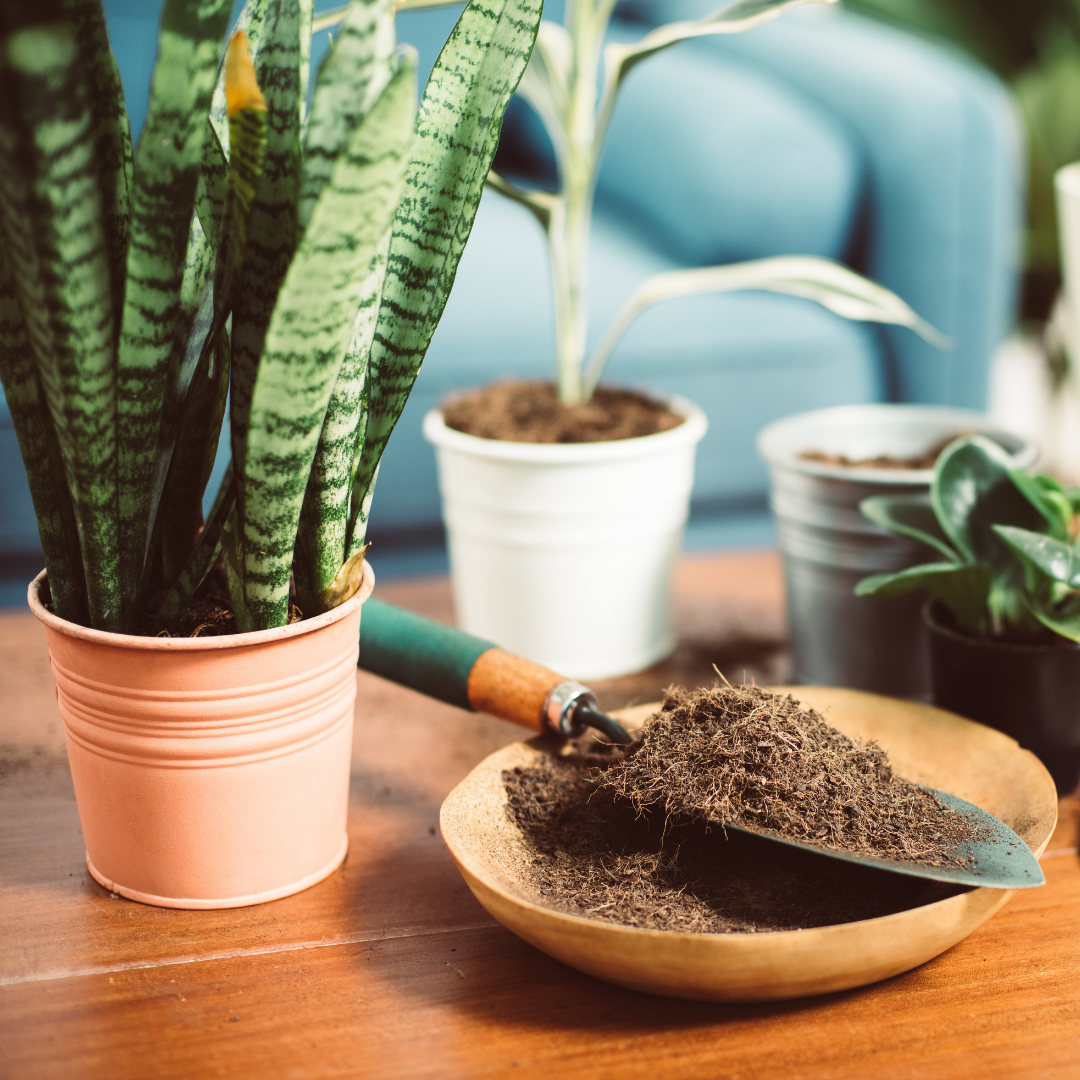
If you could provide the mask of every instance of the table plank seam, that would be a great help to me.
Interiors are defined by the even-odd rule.
[[[427,937],[481,930],[502,929],[500,924],[493,920],[480,923],[460,925],[437,930],[407,929],[385,932],[349,935],[330,940],[287,943],[282,945],[230,950],[204,954],[158,960],[136,961],[63,971],[44,972],[21,976],[0,976],[0,986],[6,986],[160,968],[188,964],[208,962],[365,943]]]

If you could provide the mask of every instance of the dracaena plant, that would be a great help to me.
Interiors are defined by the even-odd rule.
[[[498,191],[529,209],[547,234],[555,302],[556,342],[556,380],[560,401],[570,405],[590,400],[614,347],[640,312],[657,301],[696,294],[763,289],[812,299],[844,317],[906,325],[940,346],[946,341],[896,296],[831,260],[797,256],[766,258],[740,264],[670,271],[647,279],[632,296],[590,356],[586,357],[588,244],[595,191],[605,137],[622,83],[638,63],[686,39],[748,31],[769,21],[796,4],[832,0],[739,0],[700,20],[675,22],[655,29],[635,43],[604,42],[616,0],[566,0],[564,25],[542,20],[535,50],[519,89],[543,121],[554,147],[558,171],[558,191],[528,190],[493,172],[488,182]]]
[[[333,18],[341,28],[315,79],[310,114],[305,117],[313,0],[249,0],[225,50],[232,0],[165,0],[146,123],[135,151],[99,0],[14,0],[0,6],[0,369],[33,496],[54,610],[65,619],[109,631],[138,631],[152,597],[162,597],[154,628],[170,627],[213,566],[222,559],[238,627],[250,631],[288,622],[292,578],[298,605],[308,616],[340,603],[358,588],[368,511],[380,459],[445,305],[498,140],[503,112],[530,58],[542,0],[472,0],[445,45],[417,108],[415,53],[396,47],[392,0],[354,0]],[[227,410],[232,455],[207,521],[200,510]]]
[[[962,630],[975,637],[1000,639],[1021,643],[1061,639],[1080,641],[1080,546],[1077,542],[1077,509],[1080,505],[1080,488],[1065,489],[1053,478],[1019,470],[999,445],[979,435],[954,440],[937,459],[929,499],[906,496],[874,496],[860,503],[864,516],[892,532],[925,544],[937,558],[897,573],[876,575],[863,579],[854,590],[861,596],[886,596],[926,589],[944,603]]]

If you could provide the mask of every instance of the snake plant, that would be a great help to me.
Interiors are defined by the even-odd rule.
[[[962,629],[972,636],[1023,643],[1060,638],[1080,642],[1080,548],[1077,531],[1080,489],[1064,489],[1052,476],[1032,475],[1017,467],[997,444],[979,435],[955,440],[939,455],[928,499],[912,496],[872,496],[859,504],[865,517],[896,534],[921,542],[937,557],[902,571],[865,577],[856,587],[857,596],[886,596],[925,589],[942,601]]]
[[[736,265],[685,269],[656,275],[641,284],[590,356],[586,358],[588,245],[593,204],[603,145],[621,85],[637,64],[686,39],[747,31],[764,24],[796,4],[832,0],[739,0],[699,20],[676,22],[656,28],[635,43],[604,42],[616,0],[566,0],[564,25],[542,20],[536,47],[519,89],[543,122],[555,148],[559,185],[556,192],[526,189],[493,172],[489,182],[497,191],[526,207],[537,218],[547,237],[555,301],[556,329],[556,379],[560,400],[573,405],[590,399],[614,347],[638,314],[655,302],[681,296],[758,288],[810,298],[844,317],[906,325],[940,346],[946,341],[894,294],[830,260],[795,256],[763,259]]]
[[[40,0],[0,5],[0,372],[33,495],[54,611],[65,619],[112,632],[168,628],[221,557],[239,630],[266,629],[289,621],[291,582],[299,608],[308,616],[341,603],[358,588],[367,518],[382,451],[400,414],[448,296],[496,147],[504,111],[530,58],[542,0],[471,0],[444,47],[417,107],[415,53],[396,44],[392,0],[354,0],[342,11],[335,45],[319,69],[306,116],[313,0],[249,0],[226,47],[232,0],[165,0],[145,128],[134,150],[118,75],[110,49],[100,0]],[[207,521],[200,511],[227,411],[232,458]]]

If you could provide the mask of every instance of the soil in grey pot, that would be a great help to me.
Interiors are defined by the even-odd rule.
[[[923,610],[928,637],[933,704],[1003,731],[1039,757],[1050,772],[1061,795],[1074,791],[1080,778],[1080,646],[1067,642],[1025,645],[973,638],[957,629],[948,611],[936,602],[928,602]]]

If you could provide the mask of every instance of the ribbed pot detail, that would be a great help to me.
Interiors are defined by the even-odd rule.
[[[374,583],[368,566],[360,594],[326,615],[269,631],[211,638],[153,638],[108,634],[62,622],[41,604],[44,574],[30,586],[30,605],[45,627],[91,874],[106,888],[132,899],[168,907],[209,908],[241,906],[279,898],[314,884],[337,868],[347,851],[346,820],[361,606]]]

